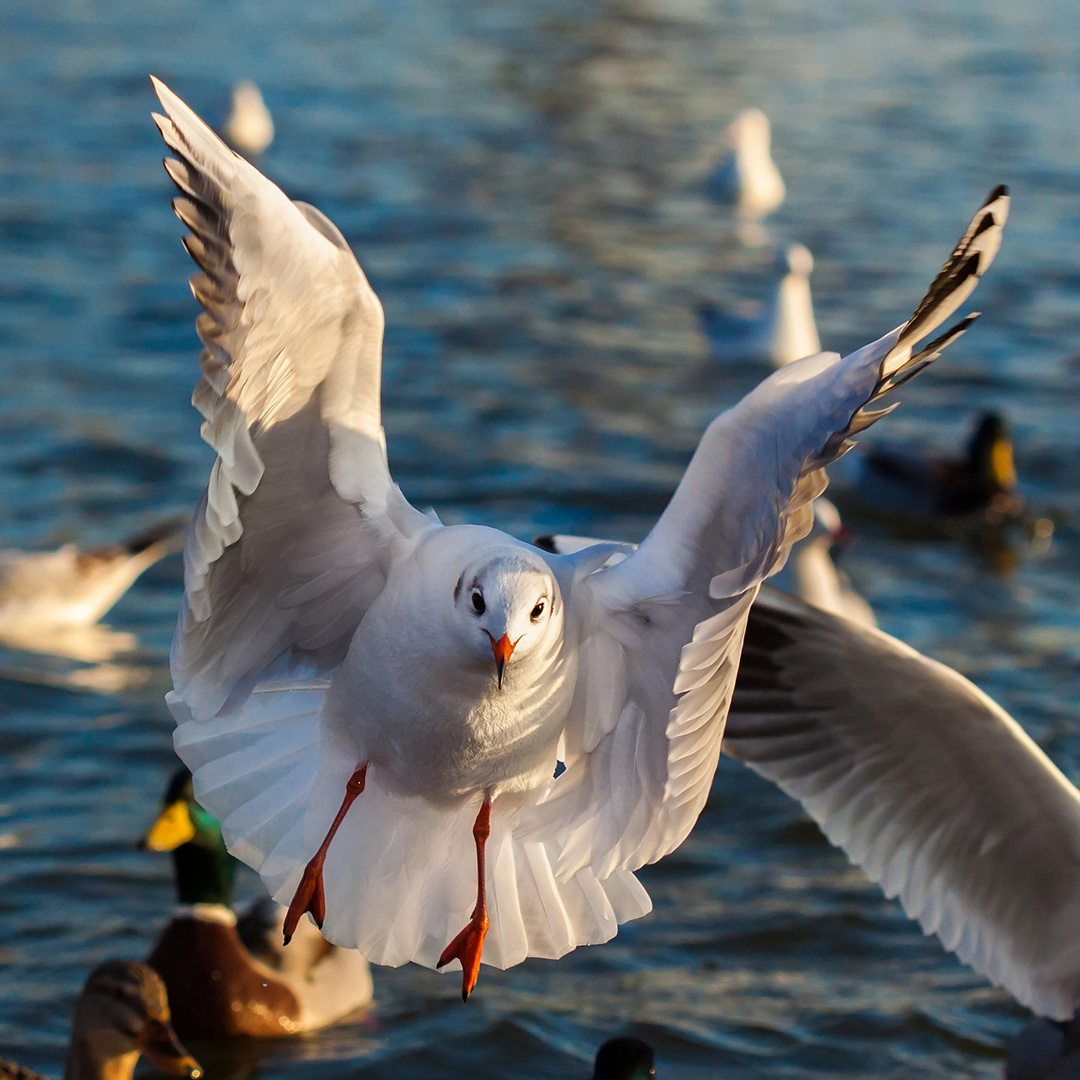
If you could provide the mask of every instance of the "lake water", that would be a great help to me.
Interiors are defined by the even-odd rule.
[[[701,198],[701,179],[733,114],[751,103],[768,111],[790,197],[771,225],[774,239],[806,242],[817,260],[813,282],[823,344],[844,351],[886,331],[908,315],[974,208],[996,181],[1011,184],[1015,204],[1001,257],[978,294],[983,321],[915,386],[872,439],[945,450],[959,444],[979,408],[1002,408],[1015,428],[1018,468],[1028,501],[1058,523],[1049,553],[1021,552],[1007,575],[955,543],[905,541],[865,525],[846,563],[889,631],[968,674],[1015,715],[1075,781],[1080,778],[1076,682],[1080,651],[1080,423],[1080,25],[1073,0],[931,2],[680,0],[329,0],[308,4],[278,0],[17,0],[0,6],[0,496],[4,544],[104,542],[195,505],[211,463],[188,400],[197,368],[189,266],[171,210],[147,72],[159,74],[210,120],[221,120],[234,78],[261,84],[279,131],[263,167],[291,195],[319,205],[341,226],[387,308],[384,416],[393,471],[412,501],[436,506],[445,520],[494,522],[526,536],[553,529],[639,539],[665,504],[706,422],[761,374],[710,362],[693,315],[702,299],[753,299],[766,281],[768,251],[740,249],[726,216]],[[675,855],[642,873],[657,909],[606,945],[499,973],[485,968],[477,995],[461,1007],[457,979],[414,968],[376,971],[377,1008],[367,1022],[252,1052],[260,1078],[585,1077],[599,1041],[629,1030],[656,1044],[660,1076],[995,1077],[1002,1072],[1002,1044],[1024,1018],[1016,1006],[925,938],[806,823],[796,805],[739,766],[725,760],[698,828]],[[172,901],[168,861],[132,851],[172,768],[166,656],[181,585],[178,557],[151,570],[112,613],[110,625],[139,638],[135,655],[98,668],[5,650],[0,659],[0,1053],[58,1074],[72,1002],[89,968],[109,956],[144,956]],[[211,1080],[246,1068],[208,1047]]]

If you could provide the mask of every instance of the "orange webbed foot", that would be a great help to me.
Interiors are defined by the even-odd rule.
[[[474,915],[472,919],[443,951],[436,967],[441,968],[454,959],[460,960],[463,968],[462,995],[463,1003],[467,1001],[477,982],[483,946],[489,924],[488,918],[485,912],[478,916]]]
[[[326,907],[322,873],[323,859],[316,856],[306,866],[288,909],[283,925],[284,937],[284,944],[288,945],[304,912],[310,912],[317,926],[321,929],[325,918]]]

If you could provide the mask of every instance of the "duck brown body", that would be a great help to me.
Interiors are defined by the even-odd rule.
[[[244,945],[234,924],[195,917],[176,917],[167,926],[146,961],[163,979],[173,1006],[173,1022],[177,1031],[190,1038],[233,1036],[273,1037],[293,1035],[304,1028],[301,1003],[275,972],[255,961]]]

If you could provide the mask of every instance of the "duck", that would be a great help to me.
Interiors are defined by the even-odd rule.
[[[276,1037],[313,1032],[355,1014],[372,1002],[373,990],[368,964],[357,951],[331,946],[306,919],[298,927],[288,951],[281,946],[284,909],[263,897],[238,918],[232,906],[237,863],[226,849],[220,824],[195,801],[191,773],[182,767],[170,779],[161,814],[139,843],[146,850],[172,853],[178,905],[146,961],[162,977],[173,1002],[174,1025],[185,1038],[245,1036]]]
[[[1012,445],[1007,422],[999,412],[987,411],[978,416],[963,455],[959,457],[923,457],[880,448],[871,449],[859,458],[860,466],[856,494],[861,502],[892,515],[901,514],[925,518],[955,518],[980,519],[988,525],[998,525],[1021,516],[1025,503],[1019,492]]]
[[[850,535],[834,503],[820,495],[813,503],[814,524],[809,534],[794,545],[786,565],[769,581],[774,587],[794,595],[817,608],[853,621],[863,626],[876,628],[878,623],[870,605],[857,591],[844,571],[837,567],[833,557],[835,550],[849,542]]]
[[[1080,1080],[1080,1010],[1069,1020],[1059,1022],[1039,1015],[1031,1019],[1008,1043],[1005,1071],[1005,1080]]]
[[[785,197],[785,186],[781,175],[771,156],[771,125],[765,113],[754,107],[741,112],[729,126],[726,133],[727,149],[706,181],[706,192],[713,201],[733,207],[739,217],[758,219],[765,217],[780,207]]]
[[[144,1054],[156,1068],[169,1075],[197,1080],[203,1076],[202,1068],[180,1043],[171,1025],[167,993],[163,982],[152,969],[140,962],[111,960],[93,970],[83,988],[74,1008],[69,1045],[64,1070],[64,1080],[131,1080],[138,1057]],[[46,1080],[41,1074],[6,1061],[0,1061],[0,1080]]]
[[[81,629],[94,625],[108,612],[142,573],[165,556],[182,549],[187,523],[169,520],[112,545],[85,549],[71,543],[51,551],[34,552],[12,549],[0,550],[0,639],[16,644],[21,639]]]
[[[236,82],[232,90],[232,102],[231,111],[224,128],[225,140],[237,151],[249,157],[258,157],[266,151],[272,142],[275,134],[273,119],[264,101],[259,87],[249,79]]]
[[[600,1048],[596,1056],[592,1080],[653,1080],[656,1076],[654,1051],[648,1043],[640,1039],[629,1037],[618,1037],[607,1040]]]
[[[747,314],[730,311],[713,304],[702,304],[699,309],[699,321],[713,359],[726,362],[766,361],[779,368],[822,350],[814,313],[810,284],[814,261],[811,252],[803,244],[794,244],[778,254],[776,265],[778,277],[770,297]]]

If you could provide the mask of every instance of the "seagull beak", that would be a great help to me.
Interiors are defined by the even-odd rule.
[[[505,633],[497,640],[489,633],[485,631],[491,641],[492,651],[496,664],[498,683],[500,690],[505,667],[511,656],[518,641],[511,642]]]

